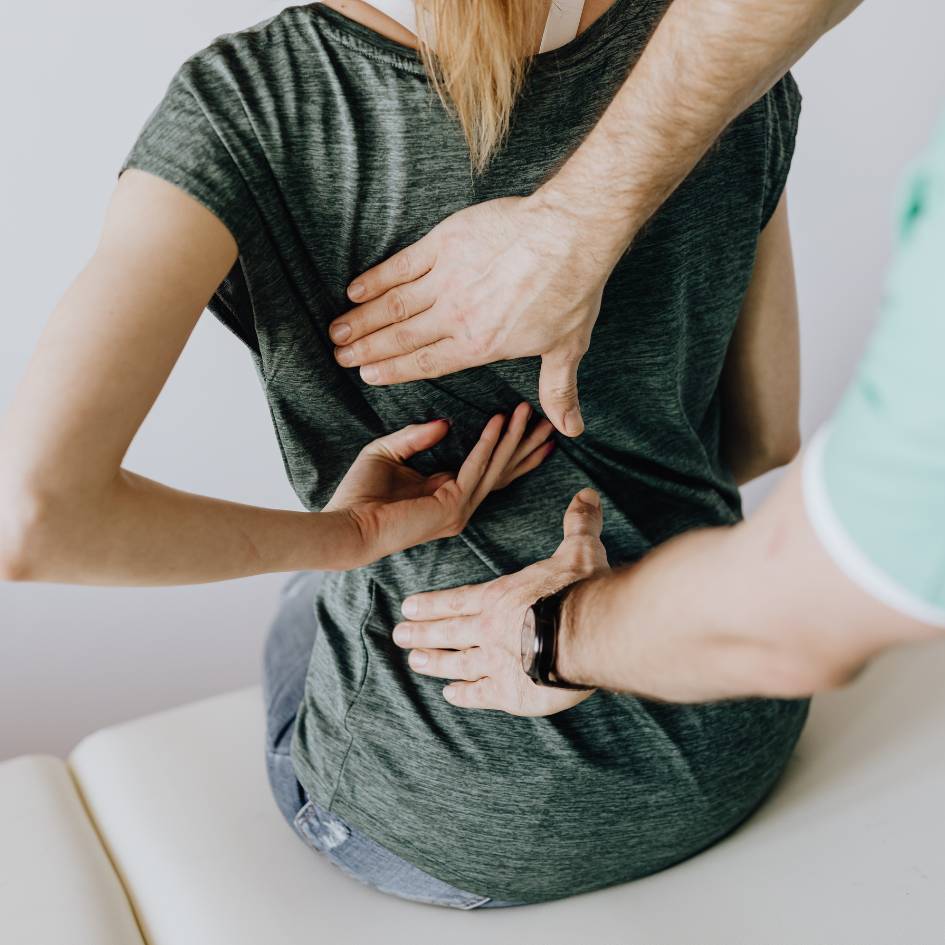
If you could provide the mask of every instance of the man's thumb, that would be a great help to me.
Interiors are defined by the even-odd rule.
[[[574,437],[579,435],[585,430],[579,404],[577,382],[577,371],[582,355],[552,351],[542,356],[539,383],[539,397],[543,412],[555,427],[566,436]]]

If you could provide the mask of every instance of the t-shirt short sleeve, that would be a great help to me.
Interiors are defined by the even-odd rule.
[[[772,88],[764,98],[767,122],[765,186],[760,230],[765,228],[776,210],[785,188],[794,153],[802,100],[800,91],[792,75],[788,73]]]
[[[886,284],[882,312],[865,354],[834,418],[810,446],[805,461],[805,496],[809,520],[838,565],[867,591],[894,608],[932,625],[945,626],[945,124],[909,177],[900,217],[900,243]]]
[[[193,56],[175,72],[162,98],[148,117],[136,140],[120,166],[118,176],[127,168],[136,168],[153,174],[179,187],[214,213],[228,227],[242,252],[253,230],[255,211],[252,195],[236,161],[215,126],[215,120],[203,104],[199,84],[194,81]]]

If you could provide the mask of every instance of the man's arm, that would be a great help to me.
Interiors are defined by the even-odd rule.
[[[644,223],[687,176],[726,126],[777,82],[811,45],[853,11],[862,0],[673,0],[640,59],[590,135],[558,173],[535,194],[575,222],[586,238],[596,231],[595,243],[614,264]]]
[[[529,197],[489,201],[457,212],[416,243],[352,281],[348,296],[360,305],[335,321],[330,329],[341,364],[360,367],[366,383],[386,384],[433,377],[493,361],[541,354],[540,400],[545,413],[561,432],[573,436],[583,432],[575,377],[598,314],[603,284],[639,229],[687,175],[730,122],[777,81],[816,40],[858,6],[860,0],[674,0],[628,78],[590,135],[553,178]],[[422,328],[411,319],[423,312]]]
[[[840,685],[855,677],[864,664],[890,644],[930,639],[942,631],[884,605],[847,577],[824,548],[806,516],[799,461],[793,465],[775,493],[752,518],[732,527],[695,530],[664,544],[631,567],[576,585],[563,604],[557,670],[566,679],[674,702],[694,702],[744,696],[799,697]]]

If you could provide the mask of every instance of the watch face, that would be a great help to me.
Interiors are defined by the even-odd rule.
[[[521,635],[521,655],[523,671],[530,676],[534,676],[538,640],[536,632],[535,616],[533,608],[529,607],[526,612],[523,623]]]

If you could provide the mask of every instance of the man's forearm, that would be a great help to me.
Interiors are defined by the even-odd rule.
[[[862,0],[673,0],[637,64],[591,134],[557,174],[534,195],[574,218],[577,229],[593,235],[591,248],[615,263],[641,226],[696,165],[727,125],[772,86],[821,35],[845,18]]]
[[[632,567],[578,585],[564,601],[557,671],[567,680],[671,701],[694,702],[748,696],[797,697],[842,684],[854,676],[866,661],[894,642],[925,639],[936,631],[877,602],[844,575],[823,548],[805,515],[799,461],[788,472],[776,492],[751,519],[731,528],[710,528],[684,534],[656,549]]]

